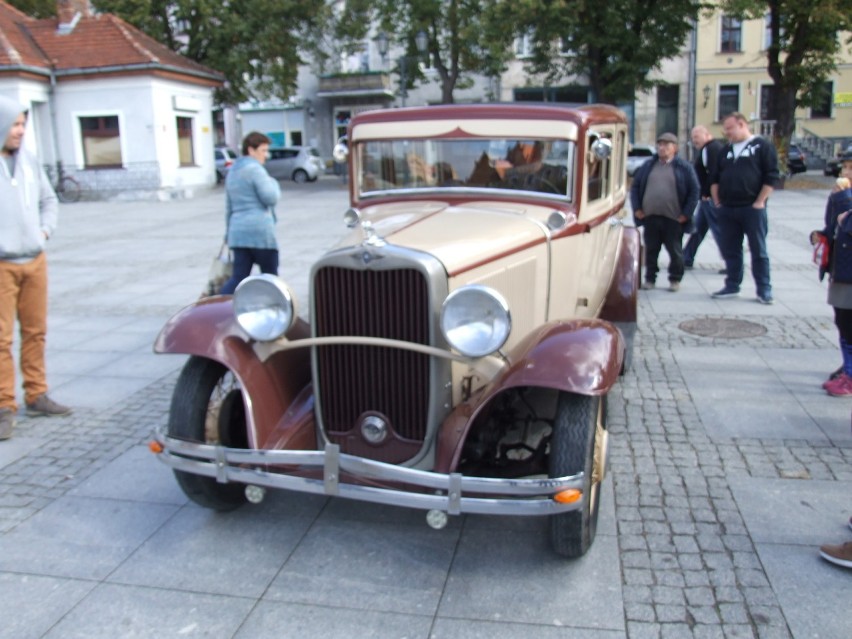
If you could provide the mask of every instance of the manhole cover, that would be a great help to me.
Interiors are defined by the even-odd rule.
[[[701,318],[682,322],[678,328],[688,333],[704,337],[721,338],[744,338],[761,336],[767,333],[767,327],[754,322],[743,320],[719,318]]]

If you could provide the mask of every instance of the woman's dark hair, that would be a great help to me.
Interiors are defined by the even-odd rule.
[[[242,143],[242,155],[248,155],[248,150],[257,148],[263,144],[270,144],[271,139],[264,134],[254,131],[246,135]]]

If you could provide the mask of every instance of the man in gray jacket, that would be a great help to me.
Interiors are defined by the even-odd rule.
[[[46,242],[56,227],[58,206],[56,197],[48,179],[36,158],[21,146],[27,120],[27,110],[14,100],[0,95],[0,135],[6,135],[0,153],[0,283],[0,439],[7,439],[12,436],[17,408],[15,394],[15,364],[12,352],[12,343],[16,317],[21,329],[20,362],[28,416],[66,415],[72,410],[47,397],[45,362],[45,345],[47,310],[47,266],[44,251]]]

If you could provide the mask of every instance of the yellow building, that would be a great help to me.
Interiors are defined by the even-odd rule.
[[[695,73],[695,122],[706,126],[717,136],[721,135],[721,117],[732,111],[740,111],[754,122],[753,131],[767,135],[771,133],[775,117],[771,99],[773,84],[767,72],[767,48],[771,41],[769,14],[762,18],[741,21],[718,11],[709,17],[703,15],[697,27]],[[827,91],[819,106],[797,109],[794,139],[808,148],[816,155],[825,159],[846,143],[852,140],[852,55],[846,50],[838,67],[826,84]]]

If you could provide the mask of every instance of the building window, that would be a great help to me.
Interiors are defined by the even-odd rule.
[[[824,118],[832,118],[833,88],[833,81],[826,81],[818,91],[819,95],[819,101],[817,105],[811,107],[811,118],[817,119]]]
[[[517,58],[527,58],[533,56],[533,35],[531,32],[523,35],[515,39],[514,46],[514,52]]]
[[[760,86],[760,107],[759,111],[761,120],[777,120],[777,113],[776,88],[774,84],[764,84]]]
[[[742,24],[740,20],[734,17],[728,16],[723,16],[721,20],[721,52],[741,52]]]
[[[303,146],[303,137],[301,131],[290,131],[291,142],[293,146]]]
[[[719,92],[717,121],[721,121],[727,115],[733,112],[739,111],[739,96],[740,90],[739,85],[719,85]]]
[[[177,134],[179,161],[179,166],[194,166],[193,138],[192,131],[192,118],[179,116],[176,118],[177,128]]]
[[[122,159],[120,139],[119,120],[117,115],[109,116],[92,116],[79,118],[85,167],[89,168],[98,167],[122,167]]]

